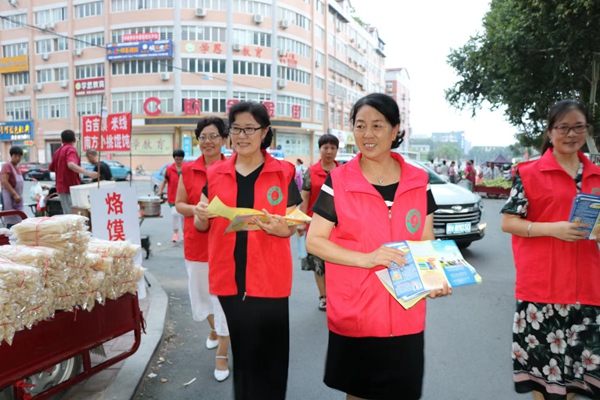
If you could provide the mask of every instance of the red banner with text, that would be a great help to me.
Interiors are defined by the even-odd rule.
[[[82,116],[82,150],[94,149],[103,152],[131,152],[131,113],[120,113],[118,114],[109,114],[104,122],[100,116]]]

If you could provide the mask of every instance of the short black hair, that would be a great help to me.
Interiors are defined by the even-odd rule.
[[[231,106],[228,118],[229,120],[229,126],[231,126],[235,121],[237,114],[247,112],[251,114],[255,120],[259,123],[262,128],[268,128],[267,133],[261,144],[261,149],[266,149],[270,147],[274,135],[270,126],[271,124],[268,112],[265,106],[261,103],[250,101],[241,101]]]
[[[87,150],[85,154],[87,155],[85,156],[97,156],[98,154],[98,153],[95,149],[91,149],[91,148]]]
[[[12,146],[9,151],[10,156],[15,155],[21,155],[21,157],[24,153],[22,148],[18,146]]]
[[[335,146],[337,148],[339,148],[339,140],[335,135],[329,134],[324,134],[319,138],[318,143],[318,147],[320,148],[325,145],[327,144],[331,144]]]
[[[220,136],[226,139],[229,135],[225,122],[221,118],[217,117],[207,117],[199,120],[196,127],[195,132],[196,139],[198,139],[202,131],[207,127],[213,125],[217,128]]]
[[[63,143],[73,143],[77,140],[76,139],[74,131],[70,130],[65,130],[61,132],[61,139]]]
[[[362,107],[367,105],[372,107],[384,116],[388,123],[390,123],[393,127],[400,124],[400,111],[397,102],[391,97],[385,94],[379,93],[372,93],[363,97],[356,102],[351,111],[350,120],[354,126],[357,113]],[[395,140],[392,142],[391,149],[398,148],[402,142],[405,132],[402,130],[397,133]]]
[[[565,99],[554,104],[549,111],[546,128],[544,134],[540,153],[543,155],[548,148],[553,148],[553,144],[551,142],[548,133],[553,128],[557,121],[561,120],[565,116],[572,111],[576,110],[582,113],[587,123],[589,123],[590,119],[589,112],[585,106],[577,101],[572,99]]]
[[[172,156],[174,157],[172,158],[179,157],[185,157],[185,155],[184,151],[180,149],[176,149],[175,151],[174,149]]]

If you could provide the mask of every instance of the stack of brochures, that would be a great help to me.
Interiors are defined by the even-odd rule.
[[[582,229],[588,233],[587,239],[596,239],[600,234],[600,196],[588,194],[580,194],[582,193],[576,195],[573,202],[569,219],[570,222],[581,222],[585,223],[589,226]]]
[[[377,275],[391,295],[407,310],[428,295],[431,290],[442,289],[445,282],[449,288],[480,283],[481,278],[476,271],[464,258],[453,240],[431,240],[429,241],[406,241],[383,244],[401,250],[406,254],[407,265],[399,266],[393,262],[390,268],[377,271]]]

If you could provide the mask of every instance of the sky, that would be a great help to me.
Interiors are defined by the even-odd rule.
[[[355,15],[378,29],[381,39],[385,42],[386,68],[406,67],[410,76],[411,110],[410,119],[413,134],[429,136],[434,132],[464,131],[466,138],[474,146],[506,146],[515,143],[514,134],[517,130],[507,122],[501,110],[492,112],[488,109],[478,110],[476,117],[471,118],[471,110],[459,111],[450,106],[444,98],[444,91],[459,80],[454,71],[446,62],[450,49],[460,48],[473,36],[478,32],[482,32],[482,21],[485,14],[489,9],[489,2],[484,0],[350,0],[351,5],[355,8]]]

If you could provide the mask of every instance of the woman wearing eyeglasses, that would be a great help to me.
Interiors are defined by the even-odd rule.
[[[600,168],[592,164],[580,150],[585,143],[589,128],[587,111],[575,100],[564,100],[555,104],[550,111],[541,151],[543,156],[537,160],[519,164],[510,197],[502,210],[502,230],[511,234],[516,274],[515,296],[517,300],[513,326],[512,357],[513,361],[515,390],[519,393],[533,392],[534,399],[571,399],[577,394],[596,399],[600,398],[600,291],[598,287],[600,280],[600,238],[589,241],[580,229],[585,224],[568,221],[573,200],[577,193],[600,194]]]
[[[208,234],[204,232],[199,232],[194,225],[194,210],[201,197],[201,192],[206,182],[208,168],[215,163],[226,158],[221,153],[221,149],[226,143],[228,133],[224,122],[221,118],[210,117],[201,119],[198,123],[195,133],[202,154],[196,161],[183,164],[177,190],[176,207],[178,212],[184,216],[184,252],[186,269],[188,274],[188,286],[193,320],[198,321],[208,320],[211,330],[210,334],[206,341],[206,348],[211,349],[217,348],[214,375],[215,379],[220,382],[225,380],[229,375],[228,360],[229,333],[226,319],[217,297],[210,294],[208,276],[209,266],[208,261]]]
[[[292,275],[292,260],[289,237],[295,233],[295,228],[288,226],[283,217],[302,201],[295,180],[295,166],[289,162],[276,160],[266,152],[273,138],[268,112],[262,104],[251,102],[240,102],[231,107],[229,118],[232,146],[236,152],[232,157],[211,167],[208,172],[208,180],[203,190],[202,198],[195,211],[195,225],[201,231],[209,231],[209,274],[210,292],[218,296],[228,321],[233,357],[233,372],[235,399],[285,399],[289,359],[289,312],[288,299],[291,293]],[[228,206],[249,208],[264,211],[268,222],[254,221],[261,229],[223,234],[231,221],[221,217],[214,217],[207,212],[208,203],[216,197]]]

